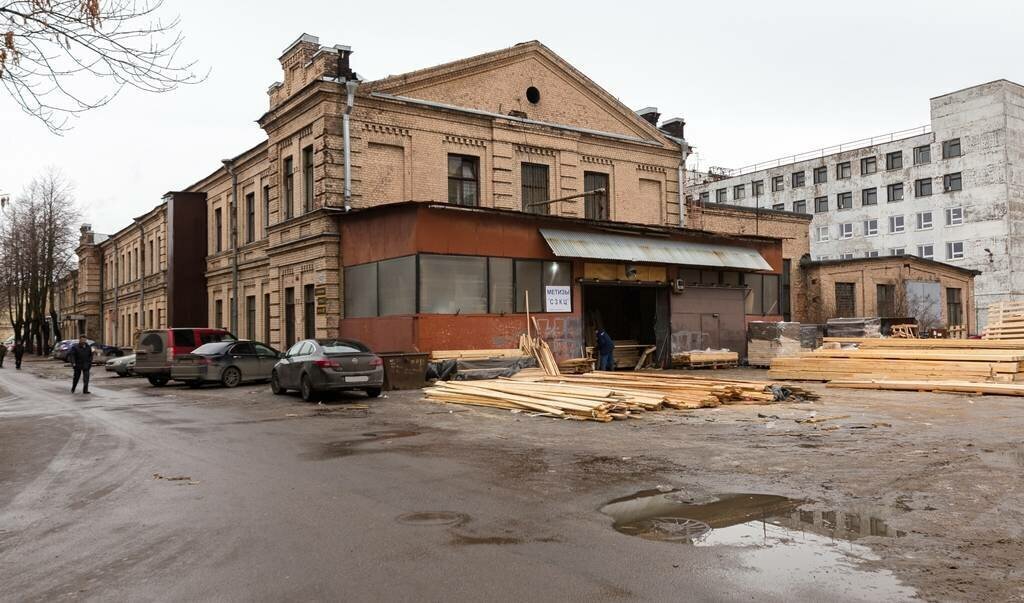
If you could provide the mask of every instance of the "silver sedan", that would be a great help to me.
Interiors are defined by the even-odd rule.
[[[273,369],[280,355],[276,350],[260,342],[241,340],[206,343],[187,354],[176,357],[171,369],[171,379],[187,382],[190,387],[198,387],[205,383],[220,383],[226,387],[234,387],[245,381],[265,381],[270,378]]]
[[[323,391],[362,390],[370,397],[380,396],[384,378],[383,361],[363,344],[354,340],[324,338],[299,341],[288,350],[274,368],[271,377],[271,389],[276,394],[282,394],[290,389],[299,391],[303,399],[309,401],[316,400]]]

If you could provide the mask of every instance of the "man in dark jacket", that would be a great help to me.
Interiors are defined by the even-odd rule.
[[[614,342],[604,329],[598,329],[596,341],[598,353],[598,365],[597,370],[606,371],[610,371],[614,370],[614,362],[613,355],[615,346]]]
[[[13,352],[15,357],[16,367],[17,370],[20,370],[24,353],[24,348],[23,344],[20,340],[16,340],[13,348]]]
[[[76,344],[72,347],[68,353],[68,357],[73,369],[73,381],[71,392],[74,393],[81,378],[83,385],[83,394],[89,394],[89,384],[93,353],[92,348],[86,337],[82,334]]]
[[[7,351],[7,347],[5,343],[0,343],[0,368],[3,368],[3,364]]]

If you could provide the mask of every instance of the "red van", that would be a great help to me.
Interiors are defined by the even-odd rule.
[[[171,367],[176,357],[190,353],[203,344],[224,341],[233,341],[237,338],[225,329],[209,328],[170,328],[146,330],[141,332],[135,348],[136,357],[135,372],[146,377],[153,386],[162,387],[171,379]]]

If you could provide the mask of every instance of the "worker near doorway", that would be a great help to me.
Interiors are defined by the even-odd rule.
[[[603,371],[610,371],[614,370],[614,362],[613,355],[615,346],[614,341],[603,328],[597,330],[596,337],[596,345],[598,352],[598,364],[597,369]]]

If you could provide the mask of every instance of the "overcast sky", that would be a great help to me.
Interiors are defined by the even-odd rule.
[[[164,192],[184,188],[214,170],[222,158],[236,154],[263,139],[255,120],[267,109],[266,87],[281,76],[277,57],[302,31],[319,36],[322,44],[348,44],[354,49],[353,69],[372,80],[537,38],[634,109],[657,105],[664,118],[684,116],[688,140],[699,149],[699,164],[734,167],[928,123],[929,97],[1002,77],[1024,83],[1024,55],[1020,39],[1024,2],[971,1],[764,2],[759,0],[702,2],[519,1],[516,5],[457,2],[316,1],[304,2],[167,0],[167,8],[180,14],[186,39],[182,52],[210,71],[207,81],[160,96],[126,91],[110,104],[77,119],[71,132],[57,138],[4,97],[0,101],[0,191],[16,195],[30,178],[49,165],[61,167],[73,181],[87,217],[99,232],[114,232],[159,202]]]

